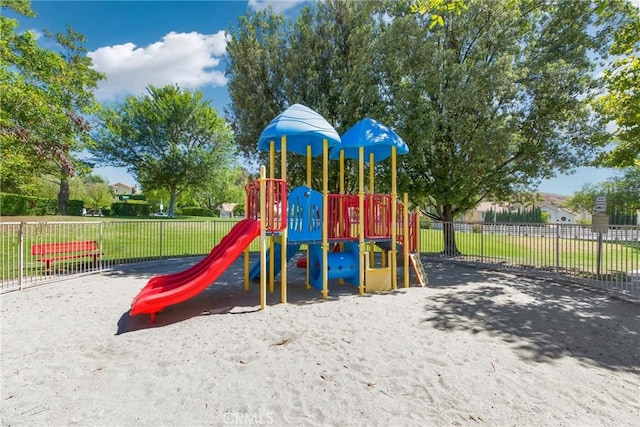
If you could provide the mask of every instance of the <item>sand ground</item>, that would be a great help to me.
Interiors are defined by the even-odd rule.
[[[433,426],[456,425],[523,426],[640,426],[640,306],[581,287],[446,264],[426,263],[431,286],[410,288],[384,294],[358,296],[355,288],[331,284],[331,298],[322,301],[317,291],[307,291],[295,267],[290,267],[289,304],[279,304],[279,292],[269,295],[269,309],[259,312],[257,285],[246,294],[242,289],[242,265],[239,261],[199,297],[161,312],[154,326],[147,316],[128,317],[130,301],[153,275],[184,269],[188,260],[124,267],[99,275],[92,275],[1,296],[1,425],[164,426],[229,425],[323,426]]]

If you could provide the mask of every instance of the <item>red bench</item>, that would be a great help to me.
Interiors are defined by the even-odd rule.
[[[37,261],[46,263],[46,270],[49,270],[52,263],[57,261],[91,257],[95,266],[98,256],[100,256],[98,243],[95,241],[77,241],[73,242],[66,242],[39,244],[33,244],[31,247],[31,254],[39,257]]]

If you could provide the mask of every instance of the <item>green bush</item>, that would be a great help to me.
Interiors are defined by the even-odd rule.
[[[189,216],[196,216],[211,217],[215,216],[214,212],[211,210],[206,208],[198,207],[184,207],[180,210],[182,210],[182,215]]]
[[[244,204],[238,204],[234,207],[233,212],[234,217],[244,217],[245,213]]]
[[[116,202],[111,205],[111,211],[114,216],[149,216],[151,211],[149,204],[145,202],[139,201],[135,201],[121,202]]]
[[[57,215],[59,212],[57,199],[50,199],[4,193],[0,193],[0,214],[5,216],[28,215]]]
[[[28,212],[29,215],[36,215],[40,216],[47,215],[57,215],[59,212],[59,204],[57,200],[51,199],[37,199],[31,206]]]
[[[0,214],[7,216],[18,215],[25,215],[28,210],[28,197],[11,194],[4,193],[0,193]]]
[[[420,228],[423,229],[431,229],[433,224],[431,219],[422,217],[420,220]]]
[[[67,206],[67,215],[81,216],[82,214],[84,203],[82,200],[69,200]]]

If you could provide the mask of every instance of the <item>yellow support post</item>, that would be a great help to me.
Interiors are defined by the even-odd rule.
[[[249,269],[249,258],[250,252],[248,246],[244,253],[244,290],[248,292],[250,290]],[[249,196],[246,189],[248,183],[248,179],[245,179],[245,207],[249,207]],[[245,218],[248,218],[247,211],[245,208]]]
[[[344,150],[342,150],[341,149],[339,158],[340,166],[340,194],[344,194],[345,192],[344,184],[345,178],[345,163]]]
[[[404,287],[407,288],[409,287],[409,240],[410,236],[409,221],[408,198],[408,194],[404,192],[403,197],[403,273]]]
[[[328,296],[328,248],[328,140],[323,138],[323,207],[322,236],[322,257],[323,261],[322,282],[323,288],[322,293],[322,297],[326,299]],[[307,270],[310,267],[308,259],[307,266]]]
[[[244,291],[248,292],[250,290],[249,269],[250,265],[249,260],[249,255],[250,253],[248,247],[244,252]]]
[[[266,230],[265,225],[266,209],[266,174],[265,167],[261,165],[260,172],[260,269],[262,273],[260,276],[260,309],[264,310],[266,307],[266,298],[267,278],[265,273],[266,269],[266,249],[267,245],[266,240]]]
[[[365,265],[366,249],[364,241],[364,147],[359,147],[359,203],[359,218],[358,225],[359,247],[359,294],[363,296],[365,289]]]
[[[397,205],[396,207],[397,197],[396,162],[397,158],[396,147],[393,145],[391,160],[392,179],[391,208],[391,274],[392,289],[397,289],[397,251],[396,247],[397,237]]]
[[[307,164],[307,187],[311,188],[311,182],[312,172],[311,174],[312,166],[312,149],[311,145],[307,145],[307,160],[306,158]],[[305,274],[306,285],[306,289],[310,291],[311,287],[309,277],[309,264],[310,254],[309,245],[307,244],[306,252],[307,266]]]
[[[269,282],[269,292],[273,294],[275,286],[274,283],[275,278],[274,273],[274,237],[272,232],[269,237],[269,276],[268,274]],[[270,159],[269,178],[273,180],[275,177],[275,140],[270,140]],[[267,202],[266,208],[272,210],[273,208],[273,193],[270,191],[266,198]],[[267,216],[272,218],[273,212],[268,212]],[[261,270],[260,274],[266,274],[266,270]]]
[[[370,211],[369,220],[369,226],[374,230],[376,229],[375,224],[374,210],[375,190],[375,179],[374,162],[375,160],[374,153],[370,153],[369,158],[369,188],[370,202],[369,207]],[[375,243],[372,242],[368,244],[369,252],[369,264],[370,268],[375,268]],[[381,262],[384,264],[384,261]]]
[[[369,160],[370,171],[369,172],[369,193],[371,194],[375,194],[374,186],[375,182],[374,160],[374,153],[370,153]]]
[[[285,227],[281,233],[281,303],[287,303],[287,231],[287,227]],[[286,160],[287,154],[287,146],[286,136],[281,136],[281,178],[286,184],[287,174]],[[288,208],[288,206],[284,206],[281,200],[280,207],[280,211],[281,219]]]
[[[306,178],[307,186],[311,188],[312,167],[312,154],[311,145],[307,145],[307,151],[306,149],[307,156],[306,160],[307,168],[307,173]]]
[[[340,195],[344,195],[345,191],[344,185],[345,173],[345,163],[344,150],[340,150],[339,161],[340,170],[340,174],[339,191]],[[340,231],[339,235],[342,237],[346,231],[345,223],[349,224],[348,221],[345,221],[345,215],[348,215],[348,213],[344,212],[344,206],[342,199],[339,206],[338,221],[337,229]],[[340,285],[344,285],[344,279],[340,278],[339,283]],[[344,245],[340,248],[344,251]]]
[[[275,289],[274,283],[275,279],[274,271],[275,259],[274,255],[275,243],[273,234],[271,234],[269,240],[269,276],[268,274],[269,280],[269,293],[273,293]],[[267,203],[267,209],[273,209],[273,203]]]

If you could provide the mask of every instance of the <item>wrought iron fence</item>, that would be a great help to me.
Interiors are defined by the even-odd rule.
[[[606,233],[593,232],[590,226],[574,225],[446,223],[435,222],[421,230],[421,252],[429,257],[486,266],[546,277],[563,278],[576,282],[594,286],[614,293],[640,298],[640,226],[611,226]],[[443,232],[448,226],[454,229],[454,237],[446,246]]]
[[[5,291],[64,279],[72,275],[95,272],[110,268],[115,265],[176,258],[205,256],[230,230],[237,221],[186,221],[164,220],[131,221],[61,222],[38,222],[0,223],[0,248],[1,252],[0,279],[0,290]],[[85,251],[50,253],[43,255],[32,253],[33,246],[54,243],[96,242],[98,255],[95,261],[91,253]],[[255,251],[259,250],[258,242],[253,242],[250,250]]]
[[[64,279],[72,275],[97,272],[121,264],[163,260],[175,258],[205,256],[231,229],[237,221],[185,221],[167,220],[113,221],[105,220],[89,222],[40,222],[0,223],[0,291],[6,291]],[[453,223],[456,253],[451,246],[445,247],[443,235],[446,224],[436,222],[420,231],[420,251],[425,257],[503,269],[545,277],[560,278],[598,287],[614,293],[640,298],[640,226],[616,226],[603,233],[593,233],[590,227],[577,225],[489,224]],[[48,254],[53,260],[48,268],[41,255],[31,253],[34,244],[95,241],[100,255],[94,263],[93,257],[66,258],[69,254]],[[253,241],[249,251],[259,251],[259,241]]]

